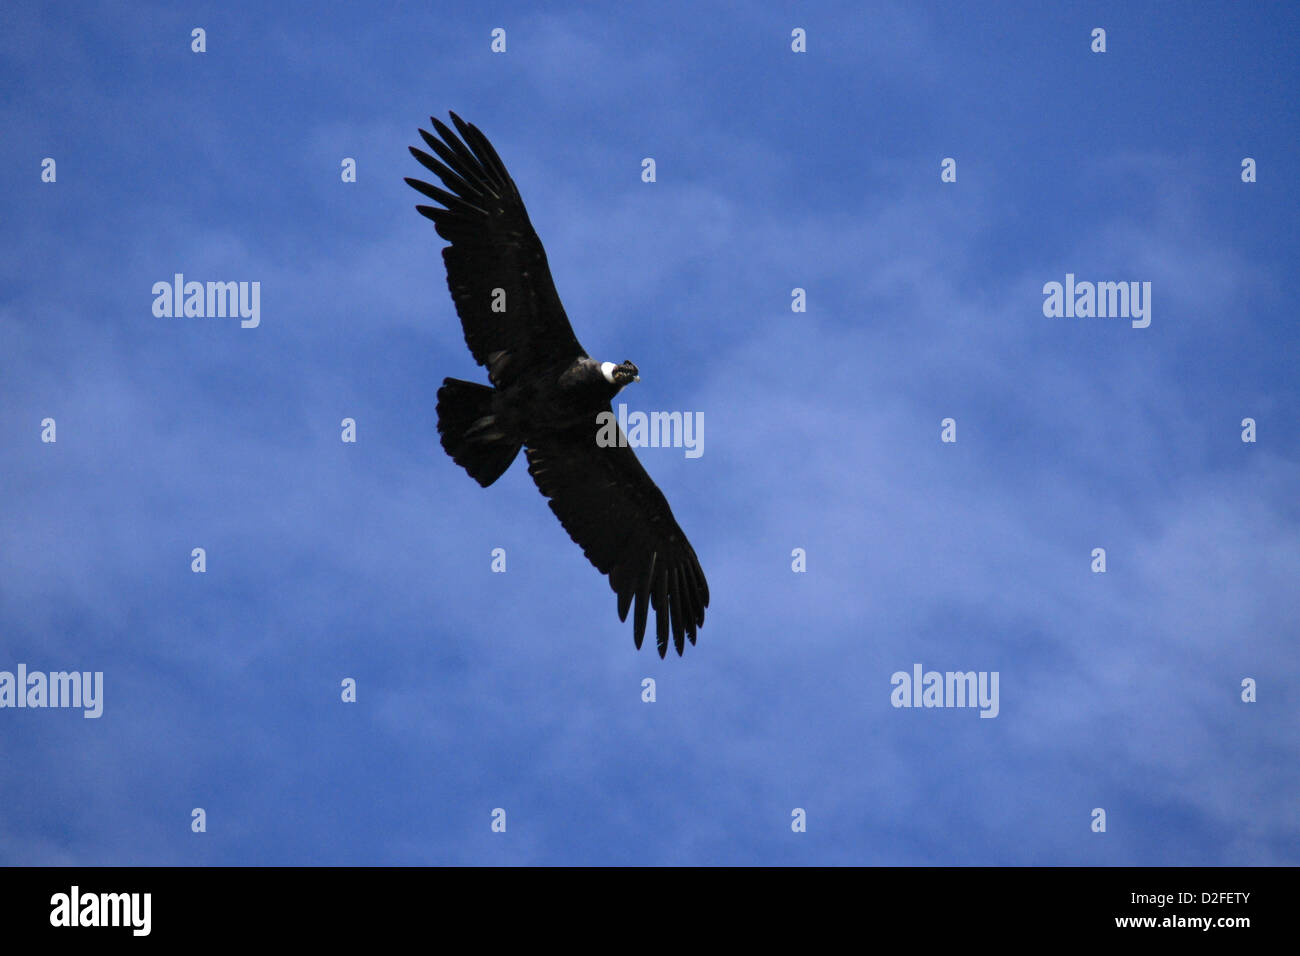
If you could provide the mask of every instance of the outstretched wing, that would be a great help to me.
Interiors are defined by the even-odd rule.
[[[552,435],[526,450],[529,471],[565,529],[599,571],[607,575],[618,598],[619,619],[624,621],[634,601],[634,637],[638,650],[642,645],[649,607],[655,609],[657,648],[662,658],[666,653],[670,628],[678,655],[682,655],[685,637],[695,644],[697,627],[702,626],[709,601],[708,584],[693,548],[677,523],[666,500],[624,440],[617,446],[599,447],[593,429],[583,428]]]
[[[488,367],[493,382],[504,386],[529,369],[584,356],[555,289],[543,247],[533,229],[519,192],[491,144],[475,126],[465,123],[453,112],[451,116],[460,138],[436,118],[430,119],[441,140],[421,129],[420,134],[437,158],[413,146],[409,149],[416,159],[439,178],[447,189],[407,177],[407,183],[442,206],[417,205],[417,210],[435,223],[437,233],[452,244],[443,250],[448,284],[469,347],[478,364]]]

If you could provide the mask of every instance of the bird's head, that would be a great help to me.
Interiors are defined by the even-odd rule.
[[[629,384],[639,380],[639,371],[636,365],[628,360],[619,365],[609,362],[601,363],[601,371],[607,381],[620,389]]]

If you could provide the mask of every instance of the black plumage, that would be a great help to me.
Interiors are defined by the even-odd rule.
[[[444,450],[484,488],[494,483],[525,447],[528,470],[567,532],[598,570],[609,577],[622,622],[632,609],[635,644],[641,648],[650,608],[655,611],[657,650],[664,657],[670,633],[679,656],[687,639],[694,644],[709,602],[708,585],[694,550],[674,518],[666,500],[619,431],[620,442],[603,448],[597,442],[599,412],[612,413],[611,400],[628,383],[639,380],[635,364],[596,363],[578,342],[555,289],[544,252],[515,185],[485,135],[451,113],[458,135],[437,119],[430,119],[438,136],[419,131],[433,155],[413,146],[410,153],[442,182],[445,189],[408,177],[406,182],[439,205],[416,206],[450,245],[443,249],[448,284],[471,354],[487,369],[491,387],[447,378],[438,392],[438,428]]]

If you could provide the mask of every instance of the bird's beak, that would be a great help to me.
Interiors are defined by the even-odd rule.
[[[639,376],[634,376],[634,382],[639,382],[640,380]]]

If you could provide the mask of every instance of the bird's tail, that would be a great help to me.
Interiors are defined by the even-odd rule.
[[[447,377],[437,394],[438,429],[443,447],[456,463],[460,465],[483,487],[491,485],[506,471],[519,452],[522,443],[501,431],[492,409],[494,388]]]

